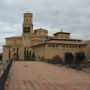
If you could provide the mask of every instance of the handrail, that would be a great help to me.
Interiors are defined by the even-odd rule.
[[[7,78],[8,78],[8,75],[12,64],[13,60],[9,60],[6,65],[5,65],[3,70],[1,71],[0,82],[0,90],[4,90]]]

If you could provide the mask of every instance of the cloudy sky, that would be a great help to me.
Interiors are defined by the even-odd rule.
[[[23,13],[25,13],[30,12],[34,14],[33,17],[34,29],[37,28],[45,28],[49,30],[49,34],[51,35],[56,32],[60,31],[61,27],[63,30],[64,31],[70,32],[72,33],[71,37],[80,39],[89,40],[90,38],[90,0],[0,0],[0,53],[2,50],[2,45],[5,44],[5,39],[3,38],[18,35],[22,35],[22,31]]]

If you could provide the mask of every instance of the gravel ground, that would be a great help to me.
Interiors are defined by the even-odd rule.
[[[9,76],[9,79],[7,80],[6,89],[4,90],[90,90],[90,73],[87,73],[71,69],[70,68],[60,67],[53,65],[45,63],[39,62],[26,62],[23,61],[19,62],[14,62],[11,69]]]

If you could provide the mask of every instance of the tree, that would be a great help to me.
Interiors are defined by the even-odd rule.
[[[29,52],[29,56],[28,57],[30,62],[32,59],[32,54],[30,50]]]
[[[19,48],[17,48],[16,59],[18,62],[19,58],[19,53],[18,55]]]
[[[29,53],[27,49],[26,56],[26,61],[30,60],[29,59]]]
[[[33,51],[32,57],[32,61],[35,61],[35,53]]]
[[[79,65],[84,61],[85,57],[85,53],[83,52],[78,52],[77,54],[76,52],[75,61],[76,65]]]
[[[24,48],[24,60],[26,60],[27,54],[26,55],[27,51],[26,53],[26,48]]]
[[[65,64],[71,65],[72,63],[73,65],[73,54],[69,52],[65,53]]]
[[[51,61],[52,64],[63,64],[63,62],[60,56],[57,55],[53,57]]]

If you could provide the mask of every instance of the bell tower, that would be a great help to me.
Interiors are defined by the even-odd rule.
[[[33,14],[31,13],[24,13],[24,17],[23,26],[23,34],[28,34],[32,35],[33,33],[33,22],[32,24]]]

